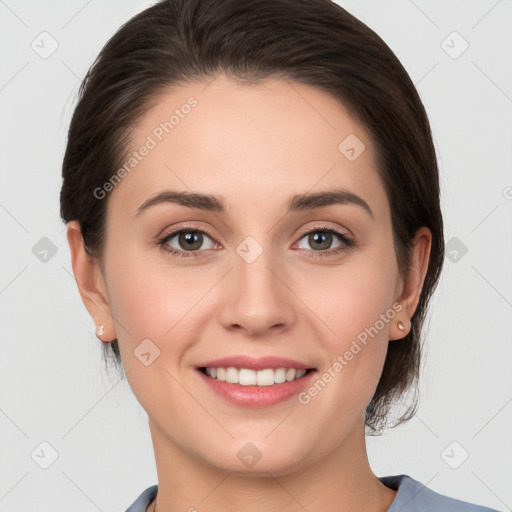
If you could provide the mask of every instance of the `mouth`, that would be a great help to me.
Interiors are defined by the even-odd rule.
[[[264,408],[287,402],[295,397],[312,384],[318,371],[316,368],[309,368],[300,362],[287,359],[269,358],[253,359],[242,356],[237,358],[221,359],[209,362],[197,367],[196,372],[200,379],[213,394],[237,407]]]
[[[215,367],[199,367],[198,370],[208,377],[215,380],[243,386],[255,386],[259,387],[272,386],[276,384],[282,384],[299,380],[303,378],[315,370],[315,368],[267,368],[258,370],[254,370],[249,368],[223,367]]]
[[[239,354],[212,360],[203,361],[195,367],[196,373],[207,387],[215,395],[237,406],[241,406],[259,408],[272,406],[291,399],[296,396],[314,381],[315,375],[319,373],[317,369],[301,361],[275,355],[256,357],[245,354]]]

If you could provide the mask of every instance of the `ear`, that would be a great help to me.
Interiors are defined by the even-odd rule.
[[[432,236],[430,230],[424,226],[417,230],[413,243],[411,258],[411,266],[408,274],[403,281],[402,290],[399,296],[394,300],[402,305],[402,309],[396,316],[396,320],[390,325],[389,336],[389,340],[400,339],[406,336],[410,330],[411,323],[410,320],[417,308],[428,266],[432,240]],[[399,330],[396,323],[401,320],[406,330]]]
[[[67,223],[67,238],[71,253],[73,273],[82,299],[97,328],[103,324],[103,334],[96,336],[103,341],[111,341],[116,339],[116,334],[110,308],[106,284],[100,270],[99,261],[91,257],[85,250],[84,242],[78,221],[71,221]]]

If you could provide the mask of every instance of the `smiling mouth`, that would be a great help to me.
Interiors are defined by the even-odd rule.
[[[234,384],[238,384],[244,386],[270,386],[298,380],[315,370],[314,368],[306,369],[280,368],[275,369],[271,368],[259,370],[254,370],[245,368],[225,367],[201,367],[197,369],[212,379]]]

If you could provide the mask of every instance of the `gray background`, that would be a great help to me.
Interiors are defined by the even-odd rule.
[[[0,134],[2,262],[0,269],[0,511],[122,511],[148,486],[158,482],[146,415],[123,380],[104,370],[94,326],[82,303],[71,270],[69,250],[59,215],[60,170],[68,125],[82,77],[105,42],[124,21],[151,3],[146,1],[56,1],[0,0]],[[407,473],[438,492],[505,511],[512,508],[512,271],[512,57],[512,0],[451,1],[399,0],[385,2],[353,0],[339,3],[375,30],[391,46],[415,82],[429,114],[439,158],[447,251],[446,265],[432,306],[418,415],[407,424],[368,441],[369,459],[377,476]]]

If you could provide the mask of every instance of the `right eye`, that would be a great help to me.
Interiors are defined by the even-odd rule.
[[[166,235],[157,243],[166,251],[176,256],[183,257],[197,257],[196,252],[199,252],[205,241],[205,237],[211,240],[210,246],[205,249],[212,249],[216,248],[217,242],[213,242],[211,235],[201,229],[191,228],[181,228]],[[172,242],[177,243],[178,247],[171,245]]]

